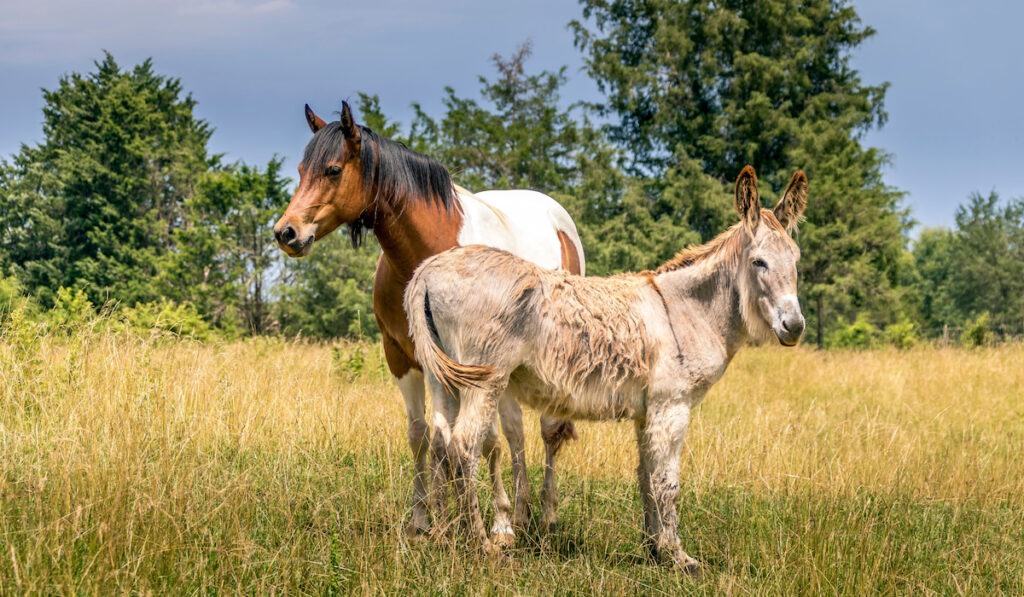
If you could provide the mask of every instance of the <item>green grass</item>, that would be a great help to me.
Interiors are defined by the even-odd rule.
[[[358,372],[346,367],[345,354],[357,348],[258,340],[218,345],[146,340],[120,333],[78,338],[4,338],[0,346],[0,593],[7,594],[469,594],[1024,594],[1024,476],[1023,348],[830,353],[770,348],[745,351],[698,412],[685,446],[679,530],[686,550],[706,562],[708,573],[696,581],[649,561],[640,545],[640,504],[632,473],[635,457],[629,424],[581,424],[581,440],[566,448],[561,477],[561,526],[552,534],[532,529],[519,538],[508,562],[491,562],[457,536],[409,544],[400,533],[407,519],[412,475],[400,398],[381,368],[378,349],[370,348]],[[536,417],[529,416],[528,455],[536,491],[541,477]]]

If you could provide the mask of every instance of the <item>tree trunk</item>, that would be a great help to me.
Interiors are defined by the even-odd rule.
[[[816,299],[817,305],[817,346],[819,350],[823,348],[823,299],[821,294],[819,294]]]

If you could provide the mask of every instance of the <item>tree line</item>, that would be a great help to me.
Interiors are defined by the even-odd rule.
[[[850,63],[851,51],[874,33],[847,3],[836,0],[701,3],[664,0],[583,0],[581,19],[570,24],[587,71],[603,95],[601,102],[565,104],[559,94],[567,80],[566,70],[531,72],[529,42],[507,57],[494,55],[492,76],[481,77],[478,97],[465,97],[446,87],[441,114],[429,115],[416,103],[412,120],[401,124],[385,115],[375,94],[358,93],[360,122],[446,164],[458,183],[469,188],[533,188],[555,196],[577,220],[592,275],[656,267],[685,245],[706,241],[733,222],[731,182],[745,163],[758,169],[766,205],[775,201],[794,170],[806,170],[812,194],[799,232],[801,299],[808,322],[807,341],[823,346],[863,346],[876,342],[911,343],[918,337],[969,331],[968,338],[1024,334],[1024,200],[974,194],[957,210],[954,228],[926,229],[911,239],[913,222],[902,192],[883,183],[888,154],[863,144],[864,133],[885,123],[884,99],[888,84],[867,85]],[[304,260],[285,260],[274,244],[270,228],[289,200],[292,181],[282,175],[279,157],[259,166],[227,161],[207,148],[213,127],[194,115],[195,100],[178,79],[156,73],[150,60],[125,69],[106,53],[90,73],[61,76],[56,89],[44,90],[43,141],[0,162],[0,298],[22,294],[41,310],[74,295],[94,306],[111,305],[145,311],[147,305],[168,304],[226,335],[275,334],[321,338],[375,336],[370,291],[378,250],[372,243],[352,249],[344,233],[330,235]]]

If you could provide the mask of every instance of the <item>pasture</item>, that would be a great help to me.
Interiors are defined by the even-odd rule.
[[[639,544],[641,506],[635,482],[636,453],[631,423],[581,423],[580,440],[564,448],[560,461],[561,523],[551,535],[532,529],[519,538],[510,563],[495,563],[449,539],[408,544],[401,532],[409,511],[412,468],[402,399],[384,369],[378,344],[329,345],[266,339],[207,344],[94,329],[56,335],[7,330],[0,343],[0,594],[218,593],[277,594],[707,594],[1024,593],[1024,346],[834,352],[768,347],[743,350],[694,416],[683,454],[680,531],[685,549],[708,564],[705,578],[695,581],[649,562]],[[536,415],[527,412],[528,457],[536,504],[542,458]]]

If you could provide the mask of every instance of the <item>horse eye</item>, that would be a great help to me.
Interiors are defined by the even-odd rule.
[[[753,266],[758,268],[762,268],[766,270],[768,269],[768,267],[767,263],[763,260],[759,258],[758,258],[753,261]]]
[[[325,175],[331,177],[341,174],[342,170],[340,167],[332,165],[332,166],[327,167],[325,171]]]

